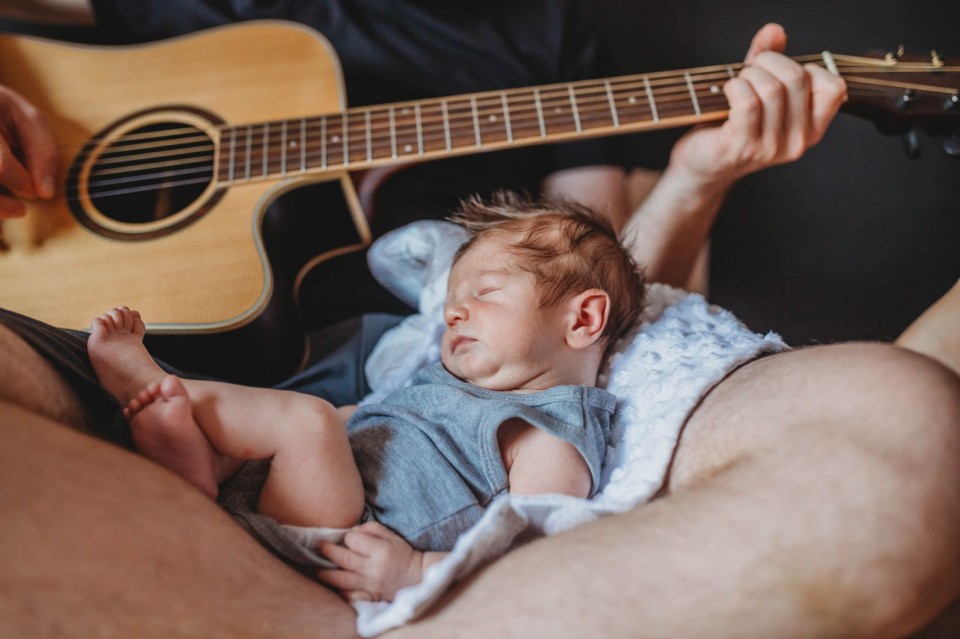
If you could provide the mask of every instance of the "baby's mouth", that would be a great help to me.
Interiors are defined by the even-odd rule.
[[[450,344],[450,352],[455,353],[459,347],[471,343],[476,342],[477,340],[463,335],[459,335],[451,339]]]

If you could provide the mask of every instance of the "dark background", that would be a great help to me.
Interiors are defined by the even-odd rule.
[[[710,300],[732,310],[754,330],[777,330],[792,344],[822,343],[855,339],[892,339],[960,277],[960,159],[943,154],[939,141],[921,133],[921,157],[908,160],[900,138],[880,135],[872,123],[842,114],[832,125],[824,140],[797,163],[771,169],[742,180],[725,203],[713,237]],[[593,4],[607,32],[620,72],[630,73],[684,68],[741,61],[754,32],[770,20],[784,25],[788,36],[788,55],[803,55],[827,50],[855,56],[876,49],[894,51],[902,43],[908,53],[928,55],[933,48],[943,56],[960,56],[960,2],[953,0],[891,1],[838,1],[682,0],[660,3],[623,0],[594,0]],[[663,163],[676,132],[637,135],[631,142],[637,162],[653,166]]]
[[[891,340],[960,277],[960,161],[943,153],[939,141],[921,133],[921,157],[908,160],[900,137],[880,135],[872,123],[843,114],[833,123],[824,140],[798,162],[768,170],[742,180],[726,200],[713,236],[710,300],[731,310],[756,331],[776,330],[794,345],[860,339]],[[591,4],[609,38],[618,73],[633,73],[677,69],[741,61],[754,32],[769,20],[784,24],[788,35],[788,55],[804,55],[825,50],[857,56],[871,50],[894,50],[903,43],[908,53],[928,55],[932,48],[944,56],[960,56],[960,0],[858,0],[845,2],[822,0],[754,0],[645,2],[637,0],[592,0]],[[662,167],[679,130],[634,135],[630,141],[634,162],[648,167]],[[98,39],[83,32],[45,28],[29,31],[72,39]],[[0,22],[0,29],[23,30],[23,26]]]

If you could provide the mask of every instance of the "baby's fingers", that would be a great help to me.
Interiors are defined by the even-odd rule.
[[[352,572],[336,569],[319,569],[317,572],[317,577],[321,582],[326,584],[341,591],[352,591],[360,589],[364,586],[363,579],[360,575]]]
[[[325,557],[344,570],[348,570],[360,573],[366,557],[350,549],[331,542],[321,542],[317,548],[321,555]]]

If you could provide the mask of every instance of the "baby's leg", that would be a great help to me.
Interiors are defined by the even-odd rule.
[[[362,513],[364,498],[363,488],[343,422],[330,403],[315,397],[294,392],[247,387],[207,381],[185,380],[192,402],[193,414],[207,438],[219,453],[234,459],[271,459],[271,467],[258,504],[258,512],[276,519],[282,523],[305,526],[347,527],[356,524]]]
[[[218,493],[219,474],[228,464],[213,449],[192,415],[190,398],[180,379],[170,374],[160,382],[153,382],[140,392],[123,411],[130,424],[132,436],[138,452],[184,478],[214,500]]]
[[[182,449],[190,449],[189,473],[173,468],[185,478],[204,478],[193,482],[209,494],[207,477],[212,474],[217,484],[237,467],[230,460],[272,459],[271,469],[257,510],[286,524],[344,527],[357,523],[364,504],[363,487],[342,421],[329,403],[305,394],[198,380],[179,380],[189,398],[189,406],[178,389],[172,387],[169,396],[162,392],[168,374],[157,366],[141,342],[146,329],[138,313],[123,306],[93,320],[88,349],[92,364],[106,390],[129,409],[132,417],[143,416],[139,425],[177,433],[171,438],[153,434],[140,438],[150,450],[149,457],[161,462],[183,456]],[[208,443],[205,449],[189,428],[195,423]],[[205,468],[193,464],[204,459]]]
[[[228,467],[215,452],[192,416],[190,398],[181,381],[162,370],[152,359],[143,344],[145,326],[138,312],[121,306],[93,320],[91,334],[87,344],[89,357],[102,385],[124,406],[124,415],[130,423],[132,438],[139,453],[181,476],[213,499],[217,494],[218,474]]]

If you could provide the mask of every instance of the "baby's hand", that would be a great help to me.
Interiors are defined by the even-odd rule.
[[[424,553],[415,550],[402,538],[378,522],[369,522],[352,528],[345,536],[342,545],[322,541],[318,547],[320,553],[340,567],[339,569],[320,569],[317,574],[321,581],[339,590],[347,601],[368,600],[381,600],[390,601],[401,588],[419,583],[424,569]]]

